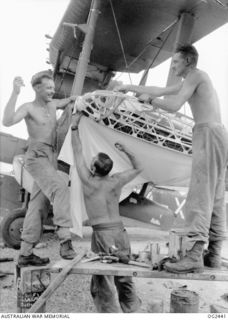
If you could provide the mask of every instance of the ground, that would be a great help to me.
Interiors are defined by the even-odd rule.
[[[227,301],[228,289],[227,282],[217,282],[186,280],[160,279],[138,278],[134,278],[138,294],[142,301],[142,305],[138,311],[140,313],[146,313],[153,312],[152,304],[159,298],[163,303],[164,307],[163,312],[169,313],[170,309],[170,295],[172,290],[187,285],[187,289],[195,291],[199,294],[200,298],[199,313],[210,312],[210,304],[216,304],[228,308],[228,299]],[[51,297],[48,301],[46,307],[46,312],[65,313],[96,313],[89,291],[90,287],[90,276],[74,275],[69,275],[67,278]],[[16,297],[17,293],[15,284],[14,271],[15,262],[5,262],[0,264],[0,270],[12,272],[12,275],[0,278],[0,313],[6,313],[17,312],[17,304]],[[164,246],[168,238],[168,233],[163,231],[129,227],[127,228],[130,238],[133,252],[137,253],[139,250],[143,250],[150,241],[158,241]],[[49,256],[52,262],[59,260],[59,243],[54,233],[45,233],[42,239],[45,247],[36,250],[36,254],[43,256]],[[84,227],[84,239],[73,237],[73,244],[75,248],[90,248],[91,227]],[[16,260],[18,256],[18,251],[0,246],[0,257],[12,257]],[[227,258],[228,242],[224,245],[224,252]]]

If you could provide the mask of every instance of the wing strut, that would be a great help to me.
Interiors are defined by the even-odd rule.
[[[100,0],[93,0],[91,5],[90,12],[87,22],[87,26],[88,27],[84,28],[85,32],[85,37],[81,53],[78,62],[76,71],[72,88],[71,93],[71,95],[81,95],[83,87],[87,69],[93,44],[93,42],[95,30],[97,19],[100,12],[99,10],[101,2]]]

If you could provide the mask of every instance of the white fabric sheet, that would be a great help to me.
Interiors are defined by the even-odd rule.
[[[191,157],[176,151],[157,146],[124,133],[118,132],[108,127],[103,126],[88,118],[82,117],[79,126],[79,132],[83,148],[84,157],[89,169],[92,158],[99,152],[107,153],[112,159],[114,164],[111,174],[131,168],[130,161],[124,153],[117,150],[114,145],[117,142],[124,144],[133,152],[137,159],[141,164],[143,170],[141,174],[123,188],[121,195],[120,201],[129,195],[135,186],[151,180],[155,185],[176,186],[188,186],[191,169]],[[73,221],[73,232],[82,237],[82,222],[87,218],[80,180],[74,163],[74,159],[71,141],[71,130],[69,130],[60,153],[59,159],[71,165],[71,171],[70,175],[71,181],[71,213]]]
[[[110,174],[113,174],[117,172],[123,171],[132,167],[129,161],[124,153],[119,151],[114,147],[114,143],[118,141],[121,142],[121,134],[119,135],[120,140],[116,140],[112,130],[108,135],[104,134],[103,130],[99,130],[100,126],[90,119],[82,117],[79,127],[79,132],[83,148],[84,157],[89,169],[92,158],[99,152],[103,152],[108,154],[114,162],[113,168]],[[69,129],[59,156],[59,159],[71,165],[70,175],[71,185],[70,199],[71,203],[71,214],[73,223],[73,227],[71,231],[81,237],[83,236],[82,231],[82,222],[87,219],[87,215],[84,202],[81,183],[74,161],[73,151],[71,141],[71,130]],[[124,187],[121,194],[120,201],[127,197],[132,191],[136,185],[144,183],[145,179],[141,176],[138,176]]]

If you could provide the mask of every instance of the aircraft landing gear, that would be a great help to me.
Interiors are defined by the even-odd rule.
[[[21,235],[23,227],[23,223],[26,213],[27,208],[20,208],[12,211],[10,214],[3,218],[1,225],[2,231],[2,237],[4,242],[8,247],[16,249],[20,249]]]

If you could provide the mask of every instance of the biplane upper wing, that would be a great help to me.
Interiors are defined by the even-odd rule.
[[[192,32],[191,42],[194,43],[221,26],[228,22],[228,0],[161,0],[102,0],[100,12],[96,27],[93,48],[90,59],[90,67],[88,72],[95,72],[97,67],[100,72],[104,70],[138,72],[147,68],[153,60],[153,67],[168,59],[172,54],[178,27],[177,22],[182,12],[186,12],[194,17],[194,24]],[[50,44],[50,63],[59,69],[63,69],[70,66],[71,71],[74,73],[81,49],[84,38],[83,27],[86,23],[91,3],[91,0],[71,0],[68,7]],[[64,26],[64,22],[80,25],[74,32],[72,28]]]

